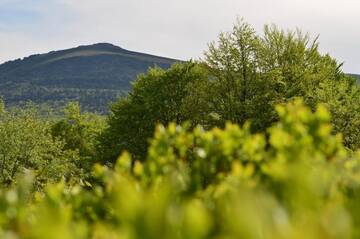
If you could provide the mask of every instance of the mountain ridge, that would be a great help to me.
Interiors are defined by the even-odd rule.
[[[82,45],[75,47],[70,48],[61,50],[55,50],[44,53],[37,54],[33,54],[25,57],[7,61],[0,63],[0,67],[1,66],[18,61],[21,61],[26,60],[30,58],[36,57],[51,56],[57,55],[64,54],[75,51],[83,51],[92,48],[93,50],[97,50],[105,52],[114,52],[114,51],[131,54],[136,54],[145,56],[156,57],[162,59],[179,61],[179,60],[171,58],[159,56],[157,55],[139,52],[135,51],[127,50],[121,47],[112,44],[110,43],[105,42],[101,43],[97,43],[88,45]]]
[[[8,105],[21,105],[28,101],[32,101],[38,104],[46,103],[53,107],[57,107],[65,105],[68,101],[78,101],[83,105],[85,110],[101,112],[105,114],[109,103],[130,90],[131,86],[131,81],[135,79],[138,74],[146,72],[149,67],[157,66],[166,69],[179,60],[133,51],[128,50],[109,43],[97,43],[90,45],[84,45],[72,48],[40,54],[36,54],[26,57],[6,62],[0,65],[0,93]]]

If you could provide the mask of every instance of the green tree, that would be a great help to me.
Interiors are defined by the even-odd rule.
[[[255,104],[258,99],[254,99],[254,96],[262,96],[263,92],[255,88],[261,84],[261,80],[257,71],[258,67],[258,55],[260,44],[260,40],[255,31],[250,25],[242,20],[238,20],[237,24],[235,24],[232,31],[227,33],[221,33],[218,42],[213,42],[209,44],[209,48],[205,55],[205,63],[208,67],[210,72],[216,79],[214,83],[215,88],[213,98],[215,102],[212,104],[215,112],[219,114],[224,122],[228,120],[233,122],[244,123],[247,119],[252,118],[251,111],[248,109]]]
[[[359,115],[360,109],[360,88],[356,80],[349,77],[344,77],[343,79],[334,81],[333,80],[329,80],[320,85],[315,94],[317,102],[324,102],[332,114],[332,122],[334,126],[334,133],[341,133],[343,136],[345,146],[352,150],[356,150],[360,148],[360,119]]]
[[[174,64],[169,70],[164,70],[160,68],[153,68],[149,70],[147,74],[140,75],[133,85],[133,88],[128,97],[123,98],[111,106],[111,113],[108,119],[108,127],[101,136],[101,143],[99,148],[100,156],[106,157],[106,161],[114,162],[122,150],[128,150],[136,156],[145,156],[148,144],[148,140],[152,135],[156,124],[161,123],[165,125],[170,122],[175,122],[179,123],[196,118],[201,119],[199,115],[204,114],[201,107],[198,112],[193,106],[191,111],[186,110],[189,106],[189,101],[185,99],[192,94],[190,92],[194,91],[196,86],[200,86],[200,81],[208,81],[207,74],[201,65],[191,62]]]
[[[5,109],[5,105],[2,98],[0,96],[0,114],[4,112]]]
[[[348,148],[354,149],[360,146],[358,129],[359,123],[357,105],[360,105],[358,94],[359,88],[352,79],[344,74],[341,69],[341,64],[327,54],[321,54],[318,49],[319,45],[317,38],[312,38],[307,34],[303,34],[300,30],[292,31],[284,31],[273,25],[264,27],[264,32],[261,36],[247,23],[239,19],[232,31],[220,34],[219,40],[210,44],[203,61],[196,63],[191,62],[175,64],[170,70],[152,69],[146,74],[138,77],[129,96],[124,98],[112,106],[112,113],[108,119],[109,127],[102,136],[100,148],[101,155],[113,162],[121,150],[126,149],[137,156],[145,156],[148,140],[151,135],[155,124],[160,123],[165,125],[170,122],[181,123],[188,120],[192,126],[200,124],[207,129],[214,127],[224,127],[227,121],[241,125],[251,120],[251,131],[256,132],[263,132],[279,119],[274,105],[286,103],[298,97],[302,97],[306,105],[315,110],[317,103],[323,103],[328,106],[333,116],[334,132],[344,134],[345,144]]]
[[[7,110],[0,114],[0,183],[3,185],[10,185],[15,182],[18,175],[23,173],[28,170],[34,171],[36,179],[36,183],[39,188],[48,182],[56,182],[64,178],[68,180],[76,177],[78,173],[74,162],[78,161],[78,156],[75,152],[63,150],[64,146],[63,140],[53,139],[51,132],[51,123],[47,120],[38,118],[36,109],[29,106],[23,109],[15,108]]]
[[[288,102],[297,97],[302,97],[305,103],[314,110],[317,103],[326,103],[334,116],[333,120],[335,132],[340,132],[344,134],[346,146],[354,149],[360,146],[358,139],[358,121],[355,115],[360,111],[356,107],[360,104],[358,95],[359,87],[352,79],[344,74],[341,69],[342,65],[328,55],[320,54],[319,49],[318,37],[313,39],[307,34],[303,34],[300,30],[292,31],[284,31],[275,26],[265,26],[263,35],[258,35],[250,25],[239,19],[231,32],[221,34],[217,43],[211,43],[208,50],[205,54],[204,64],[208,66],[209,71],[212,75],[214,88],[213,93],[214,109],[209,110],[218,113],[223,122],[230,121],[242,125],[248,120],[252,120],[252,129],[256,131],[263,131],[278,119],[274,109],[274,105]]]
[[[95,114],[87,113],[82,113],[80,107],[79,103],[75,102],[70,102],[63,110],[65,117],[52,125],[51,131],[54,138],[62,140],[65,144],[64,146],[64,150],[69,150],[76,151],[79,155],[81,159],[77,161],[78,167],[88,172],[90,172],[91,169],[96,156],[96,148],[98,136],[102,131],[105,127],[105,119],[101,116]]]

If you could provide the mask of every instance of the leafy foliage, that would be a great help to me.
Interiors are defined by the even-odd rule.
[[[114,169],[110,169],[105,166],[96,165],[93,172],[94,176],[97,180],[90,188],[77,186],[68,188],[62,183],[48,186],[43,195],[37,194],[32,200],[25,182],[14,188],[2,191],[0,195],[0,235],[4,238],[15,236],[22,238],[207,238],[358,238],[360,234],[358,217],[359,209],[358,202],[360,193],[360,154],[349,153],[342,145],[341,137],[332,135],[329,114],[324,106],[319,106],[314,114],[299,101],[277,107],[280,121],[269,129],[269,138],[262,134],[252,134],[247,126],[241,127],[229,123],[224,130],[216,128],[207,132],[200,127],[192,130],[173,124],[166,128],[159,125],[151,142],[147,159],[142,164],[138,161],[132,166],[130,154],[125,153],[120,157]]]
[[[35,173],[37,187],[41,187],[50,182],[57,182],[64,177],[68,179],[77,174],[77,168],[73,165],[78,159],[78,155],[75,151],[64,150],[64,142],[53,138],[51,134],[51,126],[50,121],[43,119],[39,119],[35,108],[30,106],[23,109],[4,109],[0,114],[0,136],[1,140],[0,145],[0,183],[8,186],[16,182],[17,176],[28,170],[33,170]]]
[[[205,54],[205,62],[213,76],[216,77],[217,89],[213,91],[216,95],[212,98],[217,102],[211,104],[216,108],[212,109],[219,114],[224,122],[229,120],[235,123],[242,124],[251,118],[253,130],[257,131],[265,129],[277,120],[274,105],[287,102],[296,97],[302,97],[307,105],[314,108],[318,102],[325,103],[329,101],[339,101],[334,94],[330,96],[334,88],[349,87],[354,81],[341,72],[341,65],[328,55],[322,55],[318,50],[317,38],[311,39],[308,34],[304,34],[300,31],[284,31],[275,26],[265,26],[263,36],[257,35],[254,29],[243,20],[239,20],[231,32],[221,34],[218,41],[210,44],[209,49]],[[319,93],[327,94],[327,98],[319,97]],[[359,88],[354,87],[353,90],[359,92]],[[357,98],[351,98],[356,102]],[[340,118],[341,122],[345,120]]]
[[[78,168],[82,169],[86,172],[91,171],[91,168],[97,155],[96,151],[97,139],[98,136],[102,131],[105,127],[105,121],[103,117],[95,114],[81,112],[79,103],[71,102],[64,109],[64,114],[65,118],[59,120],[54,123],[51,127],[51,133],[54,138],[62,140],[65,144],[63,148],[65,150],[69,150],[74,151],[79,154],[80,160],[77,160]]]
[[[270,126],[278,120],[275,105],[291,101],[297,97],[303,98],[306,105],[314,109],[319,102],[325,104],[333,115],[334,133],[343,133],[345,146],[353,150],[360,148],[359,131],[359,122],[360,88],[354,79],[344,74],[341,70],[342,65],[328,55],[324,55],[319,52],[317,38],[313,39],[300,31],[284,31],[274,26],[265,26],[263,35],[258,35],[252,27],[242,20],[238,20],[231,32],[220,34],[218,42],[211,43],[203,61],[198,63],[179,63],[168,70],[152,69],[146,75],[142,75],[135,81],[132,92],[126,97],[114,104],[111,109],[112,113],[108,120],[109,126],[100,142],[104,163],[113,163],[121,150],[126,149],[135,155],[141,158],[145,155],[148,141],[154,128],[157,123],[167,124],[171,122],[181,123],[188,120],[192,127],[200,123],[206,130],[215,127],[224,127],[227,121],[241,125],[250,119],[252,132],[263,132]]]
[[[195,120],[201,112],[202,108],[195,109],[194,105],[188,105],[186,98],[191,97],[194,90],[194,84],[198,84],[207,80],[207,74],[201,66],[195,63],[189,62],[175,64],[168,70],[157,68],[150,69],[147,75],[140,75],[134,83],[132,92],[130,92],[128,97],[123,98],[111,106],[112,113],[108,119],[108,127],[101,137],[100,154],[104,160],[114,162],[122,149],[127,149],[136,156],[143,157],[146,153],[148,144],[148,140],[152,135],[157,123],[165,124],[172,121],[180,124],[187,120]]]

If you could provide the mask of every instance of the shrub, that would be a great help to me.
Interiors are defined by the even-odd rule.
[[[105,166],[95,165],[93,174],[97,181],[88,187],[74,186],[69,188],[63,183],[48,186],[44,194],[36,194],[33,198],[26,192],[26,182],[0,193],[0,235],[4,238],[18,237],[23,238],[168,238],[294,238],[358,238],[360,234],[359,208],[358,203],[360,192],[360,154],[347,151],[342,144],[341,136],[332,134],[329,114],[324,106],[319,106],[314,114],[298,100],[290,104],[277,106],[280,121],[268,129],[268,138],[263,134],[252,134],[247,126],[241,127],[228,123],[225,129],[213,129],[207,132],[200,127],[192,129],[171,124],[167,127],[159,125],[151,142],[146,161],[132,163],[131,154],[123,153],[112,170]]]

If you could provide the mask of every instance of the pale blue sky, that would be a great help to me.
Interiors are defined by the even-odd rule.
[[[281,0],[0,0],[0,62],[22,57],[32,54],[99,42],[109,42],[128,49],[181,59],[197,58],[202,56],[208,42],[216,39],[219,32],[231,29],[233,23],[237,17],[243,17],[260,32],[264,23],[274,23],[284,28],[294,29],[298,27],[315,35],[320,34],[321,51],[329,53],[341,61],[345,61],[344,71],[360,73],[360,0]]]

